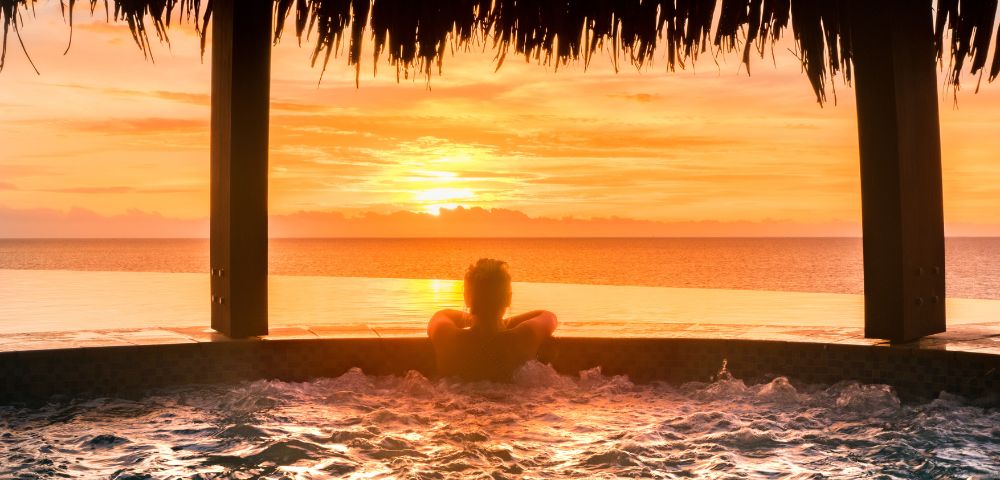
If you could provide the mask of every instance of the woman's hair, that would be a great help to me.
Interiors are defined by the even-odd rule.
[[[482,258],[468,268],[465,275],[464,284],[466,298],[472,314],[481,317],[501,316],[508,306],[511,293],[511,279],[506,262],[494,259]]]

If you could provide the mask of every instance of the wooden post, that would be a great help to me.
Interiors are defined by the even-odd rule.
[[[933,36],[931,0],[854,0],[852,4],[851,30],[854,58],[861,169],[865,298],[865,337],[906,341],[945,331],[945,276],[941,160],[935,54]]]
[[[212,306],[211,327],[231,338],[267,335],[267,195],[270,64],[272,1],[268,0],[214,0],[212,22],[211,172],[211,220],[210,241]]]

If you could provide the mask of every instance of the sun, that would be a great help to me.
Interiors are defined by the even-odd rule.
[[[453,209],[464,205],[457,202],[463,200],[468,201],[475,197],[473,190],[466,188],[434,188],[416,192],[415,197],[416,202],[420,204],[423,211],[436,216],[440,214],[441,209]]]

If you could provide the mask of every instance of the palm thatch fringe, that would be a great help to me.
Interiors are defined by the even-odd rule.
[[[440,72],[446,49],[486,43],[495,51],[497,69],[511,50],[527,60],[557,67],[573,60],[589,65],[594,53],[604,48],[611,52],[616,71],[624,61],[640,69],[652,60],[657,50],[665,49],[666,69],[684,68],[706,52],[713,56],[736,52],[749,73],[752,52],[762,57],[790,25],[802,66],[820,103],[826,101],[826,83],[841,73],[847,83],[851,81],[852,55],[849,0],[630,0],[274,0],[275,43],[281,38],[286,18],[295,12],[295,33],[300,41],[314,33],[313,65],[321,58],[324,72],[332,55],[339,52],[347,34],[348,61],[359,73],[364,32],[370,28],[375,66],[384,54],[399,76],[407,77],[418,71],[429,77],[434,69]],[[937,0],[934,37],[940,62],[948,38],[951,62],[949,80],[956,90],[967,64],[972,75],[984,76],[991,44],[994,50],[988,76],[990,82],[1000,75],[1000,28],[992,38],[999,0]],[[200,0],[112,0],[114,20],[127,22],[134,41],[145,55],[150,56],[148,24],[160,42],[168,42],[167,31],[174,8],[180,8],[181,20],[192,21],[202,36],[202,52],[213,0],[207,0],[203,10]],[[35,0],[0,0],[0,23],[4,28],[0,70],[6,55],[8,31],[12,29],[16,36],[25,11],[33,10]],[[65,15],[71,26],[76,0],[60,0]],[[87,0],[92,14],[99,0]]]

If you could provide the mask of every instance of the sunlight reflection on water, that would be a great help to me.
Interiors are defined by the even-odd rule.
[[[857,295],[817,293],[514,282],[513,312],[542,308],[557,312],[563,325],[581,327],[620,324],[655,326],[667,323],[836,327],[861,327],[863,323],[863,297]],[[205,326],[209,325],[209,277],[205,274],[178,273],[0,270],[0,333],[127,328]],[[463,308],[462,283],[450,280],[282,276],[269,276],[270,325],[364,324],[403,327],[419,330],[434,311],[443,308]],[[948,299],[949,325],[995,321],[1000,317],[1000,300]]]

